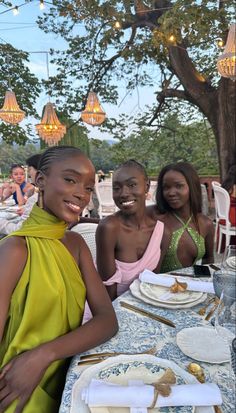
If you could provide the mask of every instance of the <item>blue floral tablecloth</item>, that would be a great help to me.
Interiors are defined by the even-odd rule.
[[[126,292],[114,302],[114,306],[117,316],[119,324],[119,331],[116,336],[91,352],[115,351],[120,352],[136,353],[144,351],[152,347],[156,346],[156,356],[173,361],[185,370],[190,362],[195,362],[195,360],[183,354],[176,343],[176,334],[181,330],[188,327],[205,326],[210,325],[197,312],[198,308],[205,304],[202,304],[196,307],[183,310],[174,310],[156,307],[145,303],[132,296],[130,292]],[[213,364],[202,362],[198,362],[203,367],[207,381],[217,382],[220,388],[223,399],[223,405],[221,406],[223,413],[235,413],[235,397],[234,392],[229,390],[227,384],[229,363],[217,364]],[[78,355],[73,358],[67,374],[67,377],[59,413],[69,413],[71,402],[71,392],[73,385],[80,375],[81,371],[77,365],[80,357]],[[119,301],[125,301],[172,320],[176,326],[175,329],[152,319],[141,315],[121,307]]]

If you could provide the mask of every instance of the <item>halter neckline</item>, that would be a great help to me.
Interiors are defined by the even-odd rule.
[[[173,212],[173,214],[180,223],[186,227],[191,222],[193,215],[191,215],[185,223],[177,214]]]

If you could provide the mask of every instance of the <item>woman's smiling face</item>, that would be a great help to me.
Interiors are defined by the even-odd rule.
[[[95,170],[91,161],[81,154],[77,154],[60,160],[55,160],[51,165],[46,175],[39,172],[36,179],[37,184],[43,193],[43,199],[44,209],[48,212],[67,222],[71,222],[76,221],[83,210],[88,203],[95,184]]]
[[[178,209],[189,203],[189,187],[187,182],[183,174],[174,170],[169,170],[171,171],[166,172],[163,178],[162,187],[163,192],[163,196],[168,204],[173,209]]]
[[[148,183],[143,174],[138,168],[125,166],[120,168],[114,173],[112,187],[113,185],[113,198],[115,203],[119,209],[126,213],[135,213],[141,205],[141,207],[145,206],[146,193],[148,192]]]

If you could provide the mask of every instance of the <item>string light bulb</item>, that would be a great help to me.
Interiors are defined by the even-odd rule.
[[[15,16],[19,14],[19,10],[18,6],[15,6],[13,9],[13,15]]]
[[[174,43],[176,39],[174,35],[170,35],[168,39],[169,41],[173,43],[173,41]]]
[[[121,29],[121,27],[122,27],[120,22],[118,21],[117,20],[114,24],[114,28],[117,29]]]
[[[46,9],[45,8],[44,0],[40,0],[40,5],[39,6],[40,10]]]
[[[218,39],[217,43],[218,47],[223,47],[224,45],[224,43],[222,39]]]

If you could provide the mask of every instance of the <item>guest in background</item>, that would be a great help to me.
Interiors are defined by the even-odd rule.
[[[0,411],[6,413],[22,412],[27,413],[57,413],[59,406],[69,358],[76,354],[86,351],[108,340],[117,330],[117,322],[111,302],[104,286],[94,266],[91,254],[84,240],[79,234],[67,230],[67,224],[76,220],[80,212],[89,201],[95,182],[95,171],[92,163],[77,147],[57,146],[48,149],[42,154],[36,179],[36,184],[39,189],[39,200],[32,210],[29,218],[24,223],[21,229],[4,238],[0,243]],[[81,326],[86,297],[94,317],[89,322]]]
[[[171,234],[170,242],[161,266],[161,272],[166,272],[175,270],[184,267],[191,266],[202,258],[202,263],[210,263],[214,261],[213,254],[214,227],[212,221],[206,216],[202,214],[201,209],[202,202],[200,181],[196,171],[191,164],[184,162],[180,162],[167,165],[161,171],[158,178],[156,197],[156,206],[149,207],[164,224]]]
[[[26,159],[26,163],[28,167],[28,174],[31,180],[32,185],[31,186],[24,196],[25,200],[24,206],[19,208],[16,212],[19,214],[20,218],[16,222],[12,222],[8,220],[1,218],[0,221],[0,234],[9,234],[14,231],[18,230],[22,225],[24,221],[28,218],[31,211],[38,198],[38,193],[37,189],[35,185],[35,177],[37,172],[38,166],[41,156],[41,154],[35,154]]]
[[[119,211],[101,220],[98,225],[96,234],[97,256],[97,265],[98,271],[107,287],[110,296],[112,300],[128,289],[131,282],[139,276],[139,273],[146,269],[158,272],[161,264],[162,258],[165,252],[165,244],[167,247],[167,233],[163,237],[164,229],[164,225],[154,217],[150,215],[146,207],[145,202],[149,189],[149,180],[143,166],[134,160],[129,160],[121,165],[114,173],[112,178],[113,196],[114,201],[119,209]]]
[[[18,164],[13,164],[10,171],[10,178],[14,182],[7,182],[2,185],[1,190],[1,199],[3,202],[12,195],[16,204],[20,206],[25,204],[26,200],[26,196],[27,192],[31,189],[33,189],[33,185],[25,181],[25,172],[24,167]]]

